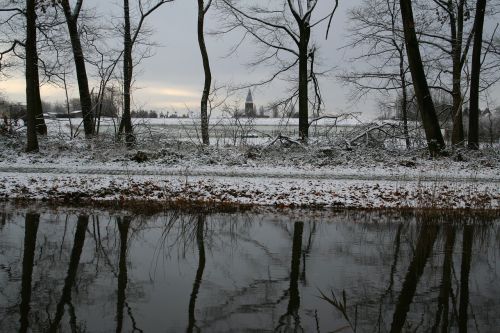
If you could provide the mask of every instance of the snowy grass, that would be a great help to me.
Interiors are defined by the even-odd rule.
[[[140,136],[137,146],[131,150],[115,140],[114,135],[105,134],[94,140],[71,139],[62,134],[40,139],[41,153],[24,154],[24,136],[2,137],[0,141],[0,198],[7,199],[51,200],[56,201],[119,202],[135,200],[157,202],[199,202],[244,205],[256,205],[290,207],[407,208],[455,208],[498,209],[500,197],[500,153],[497,148],[478,151],[458,150],[438,159],[431,159],[425,150],[388,149],[364,145],[347,150],[318,141],[307,146],[293,144],[287,141],[254,145],[201,146],[193,142],[173,140],[169,137],[156,134]]]

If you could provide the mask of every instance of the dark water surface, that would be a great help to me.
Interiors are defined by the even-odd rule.
[[[150,216],[131,213],[101,210],[90,213],[73,209],[15,208],[4,206],[0,208],[0,332],[203,332],[432,332],[500,332],[500,219],[476,214],[369,212],[360,211],[322,212],[317,211],[215,214],[169,211]]]

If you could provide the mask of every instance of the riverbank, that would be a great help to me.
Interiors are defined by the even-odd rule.
[[[361,147],[349,150],[321,145],[300,146],[294,145],[203,147],[185,142],[144,142],[133,151],[118,145],[111,146],[103,142],[65,141],[45,138],[40,154],[22,154],[21,142],[11,139],[1,144],[0,171],[0,198],[4,200],[41,200],[46,201],[100,203],[142,201],[159,204],[193,202],[220,205],[255,205],[285,207],[399,208],[482,209],[500,209],[500,151],[493,149],[485,149],[478,152],[455,151],[440,159],[430,159],[425,151],[391,151],[386,149]]]

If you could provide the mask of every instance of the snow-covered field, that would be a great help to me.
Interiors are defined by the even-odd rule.
[[[237,118],[225,117],[223,118],[210,118],[211,145],[216,146],[250,144],[262,144],[279,135],[298,137],[298,118]],[[196,118],[132,118],[134,132],[140,137],[160,136],[164,139],[197,143],[201,142],[200,126],[201,120]],[[383,121],[373,122],[354,116],[344,116],[338,119],[330,118],[322,118],[311,123],[310,132],[310,138],[321,140],[331,140],[341,135],[354,137],[370,126],[384,124],[397,126],[399,122],[391,121]],[[52,133],[57,133],[64,136],[69,136],[72,127],[73,132],[81,132],[83,127],[81,118],[68,119],[64,118],[53,118],[45,120]],[[99,133],[107,135],[114,135],[118,127],[118,120],[111,118],[102,118],[99,127]],[[419,124],[411,123],[409,129],[414,129]]]
[[[450,152],[449,156],[431,160],[424,149],[410,152],[371,147],[358,147],[348,150],[318,142],[307,146],[276,142],[272,144],[203,147],[194,143],[157,136],[144,139],[132,150],[114,142],[109,136],[88,143],[80,139],[68,140],[66,136],[42,138],[40,154],[23,154],[24,140],[20,137],[0,138],[0,197],[6,199],[28,199],[76,202],[131,201],[135,200],[160,202],[204,202],[214,204],[237,204],[314,207],[385,208],[459,208],[500,209],[500,151],[496,149],[484,149],[478,152],[462,151]]]

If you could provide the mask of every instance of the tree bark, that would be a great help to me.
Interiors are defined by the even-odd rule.
[[[87,77],[85,61],[81,44],[80,36],[78,30],[77,22],[78,22],[79,9],[83,0],[79,0],[74,13],[71,12],[71,8],[68,0],[62,0],[61,3],[65,15],[73,52],[79,90],[80,101],[84,127],[85,136],[90,137],[94,134],[94,129],[92,111],[92,102],[89,90],[88,77]]]
[[[422,121],[426,136],[428,147],[432,156],[437,155],[445,146],[444,140],[440,128],[438,119],[424,70],[415,29],[411,0],[400,0],[401,11],[404,29],[405,40],[409,64],[413,82],[416,97],[420,112],[422,116]]]
[[[468,148],[476,150],[479,149],[479,89],[481,65],[481,55],[483,32],[484,20],[486,4],[486,0],[478,0],[476,7],[476,15],[474,25],[474,32],[475,30],[473,49],[471,71],[470,103],[469,112],[469,123],[468,144]]]
[[[131,37],[130,14],[129,0],[124,0],[124,60],[123,65],[124,87],[124,102],[122,120],[125,131],[125,138],[127,145],[132,145],[135,141],[131,119],[131,87],[133,67],[132,62],[132,42]]]
[[[35,87],[37,87],[35,90],[35,100],[37,113],[36,116],[36,130],[39,135],[47,135],[47,127],[44,119],[43,110],[41,99],[40,88],[39,90],[40,84],[38,69],[38,63],[37,65],[37,69],[34,76],[34,81]],[[37,64],[38,62],[38,57],[37,59]]]
[[[209,7],[205,8],[204,0],[198,0],[198,41],[203,63],[204,73],[205,76],[204,85],[201,101],[201,127],[202,141],[204,145],[209,145],[209,130],[208,107],[208,101],[211,87],[212,77],[209,59],[204,37],[204,21],[206,12]]]
[[[36,27],[36,17],[35,0],[27,0],[26,7],[26,39],[25,43],[26,55],[25,71],[26,87],[27,117],[27,143],[26,152],[35,152],[39,150],[37,134],[37,117],[41,112],[41,103],[39,103],[39,90],[37,44]]]

